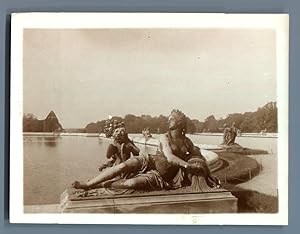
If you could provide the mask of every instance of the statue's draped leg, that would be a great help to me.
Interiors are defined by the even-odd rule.
[[[211,189],[207,184],[205,178],[202,176],[196,175],[192,175],[190,188],[192,192],[193,191],[206,192],[211,190]]]

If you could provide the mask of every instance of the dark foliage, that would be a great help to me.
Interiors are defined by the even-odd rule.
[[[43,121],[37,119],[34,115],[29,113],[30,114],[24,114],[23,119],[23,131],[26,132],[43,132]]]
[[[276,102],[270,102],[264,106],[259,108],[254,112],[236,113],[228,114],[226,118],[217,120],[213,115],[209,116],[202,122],[196,119],[192,120],[188,117],[187,129],[187,133],[216,132],[223,132],[224,128],[224,124],[230,125],[235,121],[235,126],[243,132],[249,132],[247,133],[264,131],[267,132],[277,132],[277,109]],[[130,114],[128,114],[123,118],[115,116],[112,120],[116,119],[120,122],[124,122],[126,128],[129,133],[141,133],[144,128],[150,128],[151,133],[165,133],[168,129],[167,130],[168,124],[168,117],[161,115],[157,117],[152,117],[149,115],[145,115],[137,116]],[[85,128],[86,132],[95,133],[99,132],[103,132],[106,120],[102,120],[95,123],[89,123]]]

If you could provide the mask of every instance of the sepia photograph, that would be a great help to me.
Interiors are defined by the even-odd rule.
[[[288,14],[250,14],[144,13],[22,13],[12,15],[11,75],[10,170],[10,221],[20,223],[177,224],[287,225],[288,203]]]

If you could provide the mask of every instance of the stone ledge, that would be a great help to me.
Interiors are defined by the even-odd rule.
[[[82,197],[74,196],[72,189],[68,189],[62,194],[60,211],[63,213],[180,213],[184,214],[197,213],[232,213],[237,212],[237,198],[232,195],[229,191],[222,189],[214,189],[210,192],[185,192],[182,190],[177,192],[161,191],[146,193],[115,195],[109,195],[89,197]]]

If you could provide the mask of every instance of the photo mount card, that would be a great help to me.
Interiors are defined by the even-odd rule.
[[[10,222],[17,223],[105,224],[222,225],[288,225],[288,32],[289,18],[287,14],[219,14],[181,13],[16,13],[12,15],[11,32],[11,99],[10,132]]]

